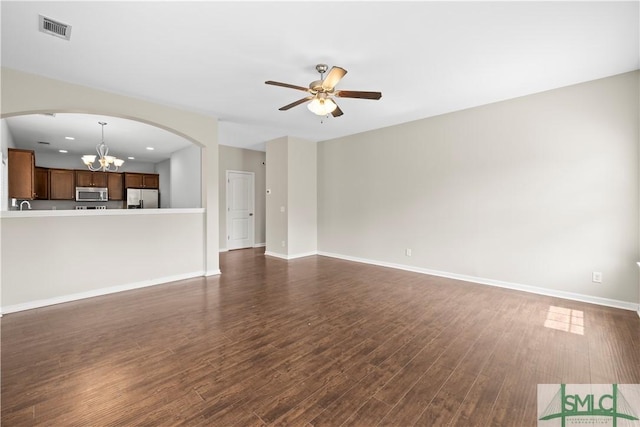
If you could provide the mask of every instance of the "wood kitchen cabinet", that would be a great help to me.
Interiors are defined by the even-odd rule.
[[[75,173],[76,186],[83,187],[95,187],[106,188],[108,183],[107,172],[101,172],[83,171],[77,170]]]
[[[155,189],[159,189],[159,175],[157,174],[146,174],[144,175],[143,176],[143,188]]]
[[[61,169],[49,169],[49,198],[52,200],[75,200],[75,175],[73,170]]]
[[[28,200],[32,200],[35,195],[35,156],[33,150],[14,149],[8,148],[8,192],[10,198]]]
[[[159,174],[129,173],[124,173],[124,188],[136,188],[159,189]]]
[[[108,199],[110,200],[119,201],[124,199],[124,187],[123,183],[124,181],[122,173],[107,173],[108,186],[107,184],[108,192]]]
[[[35,183],[34,185],[35,199],[40,200],[45,200],[49,199],[49,171],[47,168],[35,167]]]

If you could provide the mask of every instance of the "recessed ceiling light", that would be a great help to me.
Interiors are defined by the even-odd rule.
[[[146,147],[147,150],[153,151],[154,149],[154,147]]]
[[[75,139],[74,137],[66,136],[65,139],[68,140],[75,140]]]
[[[60,149],[59,152],[62,153],[68,153],[68,151],[63,149]]]
[[[129,156],[128,158],[129,160],[133,160],[136,158],[132,156]]]

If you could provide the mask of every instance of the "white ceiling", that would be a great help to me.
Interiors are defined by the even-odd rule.
[[[54,116],[39,114],[24,115],[5,118],[17,148],[30,149],[38,153],[58,153],[60,149],[68,151],[65,155],[78,157],[77,161],[80,166],[80,156],[86,154],[97,154],[95,147],[102,141],[102,130],[98,122],[106,122],[104,129],[104,140],[109,150],[109,154],[127,161],[129,156],[140,162],[157,163],[169,158],[172,153],[191,145],[190,141],[162,129],[136,121],[108,116],[85,114],[58,113]],[[65,139],[68,137],[74,138],[73,140]]]
[[[220,144],[263,150],[265,141],[286,135],[317,141],[329,139],[640,69],[639,2],[365,2],[213,2],[209,1],[181,2],[153,1],[133,2],[34,2],[1,1],[2,62],[4,66],[218,117]],[[344,116],[322,121],[301,105],[283,113],[277,109],[302,97],[304,92],[263,84],[268,79],[304,86],[319,77],[314,68],[317,63],[341,66],[349,71],[337,89],[382,91],[382,100],[338,99]],[[38,32],[38,13],[73,26],[70,42]],[[105,129],[107,142],[114,131],[109,125]]]

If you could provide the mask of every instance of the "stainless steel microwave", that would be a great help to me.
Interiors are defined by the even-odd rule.
[[[76,201],[81,201],[85,202],[90,201],[98,201],[102,202],[104,201],[108,201],[108,188],[92,187],[76,187]]]

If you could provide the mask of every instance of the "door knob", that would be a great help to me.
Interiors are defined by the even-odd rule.
[[[249,213],[249,216],[253,216],[253,213]]]

